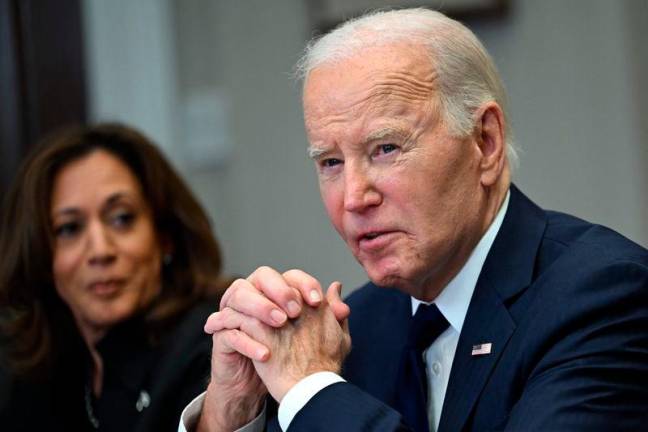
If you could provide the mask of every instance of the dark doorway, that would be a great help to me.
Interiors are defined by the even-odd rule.
[[[70,123],[85,123],[86,117],[85,78],[80,0],[41,1],[37,0],[0,0],[0,192],[4,192],[14,175],[21,160],[39,138],[57,128]]]

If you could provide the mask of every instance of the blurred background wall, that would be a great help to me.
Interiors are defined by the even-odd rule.
[[[127,1],[84,0],[85,22],[90,70],[91,119],[120,118],[138,125],[157,138],[192,184],[210,213],[225,250],[227,270],[244,275],[263,263],[285,269],[296,267],[309,271],[326,283],[339,278],[348,290],[362,283],[366,276],[329,225],[319,198],[314,170],[306,156],[299,87],[289,75],[305,43],[314,34],[313,3],[296,0],[268,1],[153,0]],[[640,0],[615,1],[597,0],[548,1],[510,0],[508,11],[500,16],[470,17],[467,24],[475,31],[495,58],[509,92],[514,133],[523,151],[515,182],[542,206],[566,211],[613,228],[648,247],[648,105],[643,103],[648,95],[648,25],[648,2]],[[133,60],[116,61],[130,50]]]
[[[244,276],[262,263],[282,269],[297,267],[312,273],[327,284],[337,278],[350,290],[366,280],[363,272],[330,226],[319,198],[314,169],[307,157],[298,86],[291,78],[292,67],[314,30],[317,1],[211,0],[80,0],[88,115],[90,121],[119,120],[133,124],[153,137],[181,170],[208,209],[225,252],[227,270]],[[515,136],[523,151],[515,182],[542,207],[562,210],[610,227],[648,247],[648,80],[648,2],[644,0],[509,0],[506,13],[468,15],[466,23],[477,33],[495,59],[508,90]]]

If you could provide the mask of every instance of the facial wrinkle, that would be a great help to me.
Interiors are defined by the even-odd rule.
[[[372,97],[370,93],[365,92],[364,95],[358,98],[352,98],[352,102],[342,105],[341,101],[335,101],[327,100],[323,106],[330,107],[335,107],[334,109],[316,108],[316,111],[305,117],[306,130],[310,133],[316,130],[321,131],[333,128],[339,124],[344,125],[351,121],[364,111],[371,108]],[[358,92],[361,96],[363,93]]]
[[[380,111],[389,106],[393,109],[405,102],[400,109],[406,110],[420,102],[428,113],[436,106],[434,94],[436,87],[437,74],[427,66],[415,63],[410,71],[380,71],[367,77],[367,86],[362,85],[350,91],[345,98],[337,98],[335,90],[325,95],[323,103],[315,104],[308,104],[308,110],[305,118],[306,128],[312,138],[312,133],[335,129],[337,125],[343,125],[366,113]]]
[[[414,75],[409,73],[390,73],[374,85],[370,92],[371,97],[376,97],[385,96],[408,101],[428,101],[433,98],[434,93],[436,89],[436,74],[431,73],[421,79]]]

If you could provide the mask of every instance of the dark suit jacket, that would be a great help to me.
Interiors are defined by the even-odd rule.
[[[509,208],[479,277],[459,339],[438,431],[535,430],[559,431],[648,430],[648,251],[610,230],[560,213],[543,211],[512,185]],[[399,414],[388,406],[393,404],[398,365],[411,311],[410,297],[398,291],[368,284],[347,298],[352,311],[350,322],[353,347],[342,372],[348,381],[327,387],[308,402],[291,423],[290,431],[381,431],[404,430]],[[491,355],[471,356],[472,345],[492,342]]]
[[[100,422],[100,431],[157,432],[176,431],[182,409],[206,388],[210,367],[211,338],[201,330],[207,317],[219,304],[214,300],[197,304],[177,319],[164,333],[157,344],[151,344],[146,335],[141,318],[135,318],[114,327],[97,346],[104,361],[104,381],[101,399],[93,401],[93,412]],[[79,335],[65,342],[65,350],[52,372],[38,379],[16,379],[11,387],[6,405],[0,407],[0,431],[71,431],[78,432],[95,430],[89,422],[86,410],[85,389],[88,373],[88,351]],[[150,394],[150,405],[139,412],[136,407],[142,389]],[[71,334],[76,333],[76,326],[72,322],[66,323]]]

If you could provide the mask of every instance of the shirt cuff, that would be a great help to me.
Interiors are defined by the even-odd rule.
[[[180,423],[178,428],[178,432],[187,432],[195,429],[201,414],[206,392],[203,392],[185,407],[181,415]],[[249,423],[233,432],[262,432],[265,426],[266,406],[264,405],[263,409],[259,415]]]
[[[178,428],[178,432],[186,432],[194,429],[200,417],[202,411],[202,407],[205,397],[206,391],[201,394],[195,398],[186,406],[181,415],[180,423]]]
[[[302,379],[287,392],[280,404],[278,410],[278,421],[282,431],[287,431],[290,424],[295,416],[307,403],[310,399],[327,386],[340,382],[346,382],[343,378],[332,372],[317,372]]]

